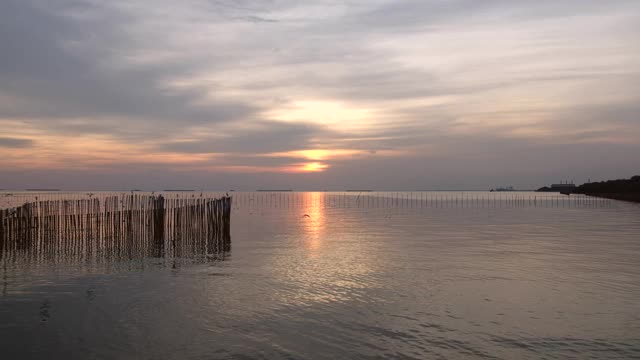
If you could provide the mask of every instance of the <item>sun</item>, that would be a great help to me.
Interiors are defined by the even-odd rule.
[[[306,172],[321,172],[327,169],[329,165],[317,162],[314,162],[310,163],[302,164],[301,171]]]

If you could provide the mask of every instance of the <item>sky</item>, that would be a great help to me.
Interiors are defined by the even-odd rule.
[[[254,190],[259,189],[328,190],[353,189],[402,190],[487,189],[505,185],[528,190],[564,180],[579,182],[629,177],[640,173],[640,0],[558,0],[364,0],[360,1],[226,0],[3,0],[0,15],[0,189],[45,188],[107,190],[146,189]]]

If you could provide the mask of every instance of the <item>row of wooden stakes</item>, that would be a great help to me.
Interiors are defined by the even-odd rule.
[[[177,257],[214,254],[230,250],[230,222],[232,198],[228,196],[217,198],[166,198],[160,195],[120,194],[86,199],[58,199],[52,200],[40,199],[14,208],[0,210],[0,258],[17,257],[39,259],[112,257],[127,258],[158,257]]]

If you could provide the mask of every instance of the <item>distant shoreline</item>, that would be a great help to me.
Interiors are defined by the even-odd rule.
[[[640,203],[640,175],[638,176],[634,176],[629,179],[622,179],[599,182],[587,183],[579,186],[570,193],[581,194],[589,196],[598,197],[631,202]]]
[[[574,188],[555,188],[545,186],[535,191],[540,192],[557,192],[565,195],[578,194],[602,198],[640,203],[640,174],[627,179],[622,179],[585,183]]]

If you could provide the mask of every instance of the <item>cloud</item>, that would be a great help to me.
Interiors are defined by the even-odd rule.
[[[164,131],[174,128],[231,121],[248,117],[257,110],[253,105],[237,100],[208,98],[211,89],[167,87],[166,80],[196,70],[197,64],[190,62],[167,62],[137,66],[118,63],[132,51],[133,41],[129,39],[125,29],[133,26],[131,16],[113,9],[90,3],[62,3],[67,5],[56,9],[55,4],[8,0],[0,17],[3,25],[0,41],[3,45],[3,55],[0,59],[0,94],[23,100],[1,106],[0,116],[7,118],[43,119],[41,126],[54,128],[70,119],[91,118],[93,122],[101,123],[113,118],[126,118],[128,123],[136,122],[144,124],[147,130],[153,130],[153,125],[159,124]],[[65,11],[95,14],[88,18],[68,16]],[[81,131],[84,127],[78,126],[74,130]]]
[[[33,146],[33,141],[29,139],[14,138],[6,137],[0,137],[0,147],[9,148],[28,148]]]
[[[309,124],[302,124],[284,123],[272,121],[261,121],[245,124],[225,132],[223,136],[215,136],[204,139],[164,143],[159,145],[159,150],[165,151],[191,153],[257,153],[285,151],[302,149],[313,147],[315,139],[334,136],[333,132],[320,126]]]

